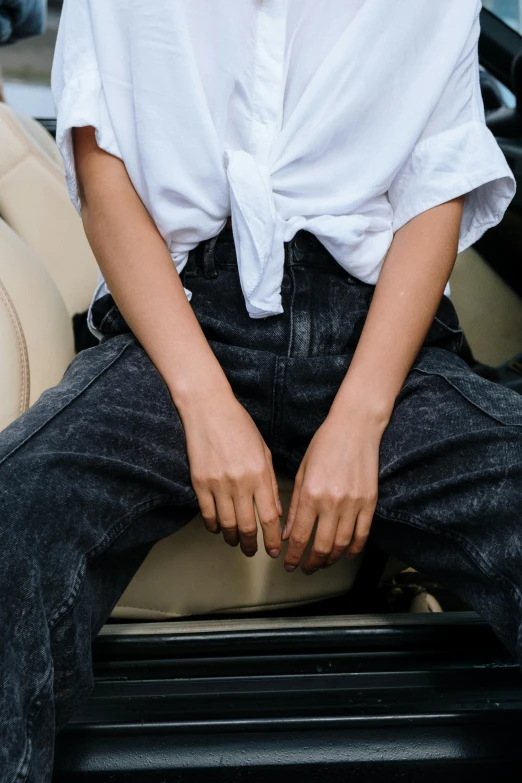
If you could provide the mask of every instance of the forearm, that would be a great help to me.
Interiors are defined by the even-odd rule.
[[[381,270],[363,330],[348,372],[337,394],[331,411],[342,413],[355,405],[360,416],[366,417],[382,428],[387,426],[397,396],[431,325],[456,259],[464,196],[459,197],[420,214],[396,232]]]
[[[75,156],[82,208],[82,218],[86,234],[110,290],[124,317],[164,379],[181,414],[199,397],[215,396],[219,389],[231,394],[228,382],[203,333],[188,301],[180,279],[164,241],[136,192],[121,161],[98,148],[90,128],[75,129]],[[214,394],[207,395],[210,387]]]

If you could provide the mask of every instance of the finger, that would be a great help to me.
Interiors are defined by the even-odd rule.
[[[325,563],[323,567],[329,567],[339,560],[346,552],[349,545],[352,539],[356,521],[356,513],[355,509],[353,511],[344,513],[340,518],[330,556]]]
[[[373,520],[375,505],[367,506],[359,512],[356,522],[355,527],[351,541],[347,549],[346,554],[346,558],[352,558],[361,553],[367,541]]]
[[[302,567],[303,572],[309,575],[313,574],[326,563],[331,553],[335,538],[339,521],[339,514],[333,510],[333,512],[320,514],[315,534],[313,546],[305,562]]]
[[[219,495],[214,495],[214,498],[217,510],[218,519],[223,535],[225,542],[231,546],[237,546],[239,542],[234,506],[232,499],[229,495],[220,493]]]
[[[255,555],[258,549],[257,542],[257,524],[254,511],[254,500],[252,494],[245,492],[233,496],[233,500],[238,533],[241,550],[247,557],[251,557]]]
[[[272,455],[269,449],[265,445],[265,453],[267,460],[269,468],[272,487],[273,492],[276,505],[279,516],[282,516],[283,512],[282,504],[281,504],[278,485],[277,480],[273,466]]]
[[[214,497],[210,491],[201,491],[197,493],[197,497],[201,515],[206,528],[210,533],[218,534],[221,530],[217,517],[217,512]]]
[[[266,476],[259,486],[256,488],[254,496],[257,511],[263,535],[264,545],[267,552],[271,557],[276,558],[279,556],[281,548],[281,540],[280,519],[273,492],[272,485],[269,473],[267,472]]]
[[[300,492],[302,484],[302,473],[298,472],[295,478],[293,492],[285,524],[282,533],[282,541],[287,540],[290,536],[295,519],[297,510],[299,503]]]
[[[303,554],[311,535],[317,516],[317,509],[315,504],[301,492],[298,506],[288,541],[288,546],[285,559],[285,570],[292,571],[300,564]]]

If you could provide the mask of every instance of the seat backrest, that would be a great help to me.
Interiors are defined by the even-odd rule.
[[[34,119],[17,113],[8,105],[0,103],[0,214],[27,246],[35,252],[55,283],[70,315],[86,310],[97,282],[97,266],[83,229],[82,221],[70,201],[65,184],[62,160],[52,136]]]
[[[36,256],[4,221],[0,219],[0,430],[24,412],[40,395],[44,390],[58,383],[74,354],[74,342],[70,317],[58,290],[53,281]]]

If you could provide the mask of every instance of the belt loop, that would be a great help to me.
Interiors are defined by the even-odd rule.
[[[196,261],[196,248],[192,248],[188,254],[188,259],[186,264],[182,272],[183,279],[187,278],[192,278],[197,276]]]
[[[300,228],[296,233],[291,241],[292,251],[293,249],[293,255],[297,261],[302,261],[306,254],[310,246],[306,236],[306,232]]]
[[[215,263],[215,247],[219,236],[219,234],[204,241],[203,260],[203,270],[205,278],[217,278],[217,271]]]

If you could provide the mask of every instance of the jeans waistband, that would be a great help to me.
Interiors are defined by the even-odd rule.
[[[189,252],[189,258],[186,268],[189,275],[191,270],[197,267],[204,270],[205,276],[214,277],[217,269],[237,266],[237,261],[232,228],[225,224],[219,233],[213,237],[203,240]],[[328,269],[335,273],[350,276],[340,265],[315,235],[307,230],[300,229],[290,241],[284,243],[285,249],[285,266],[310,266]]]

